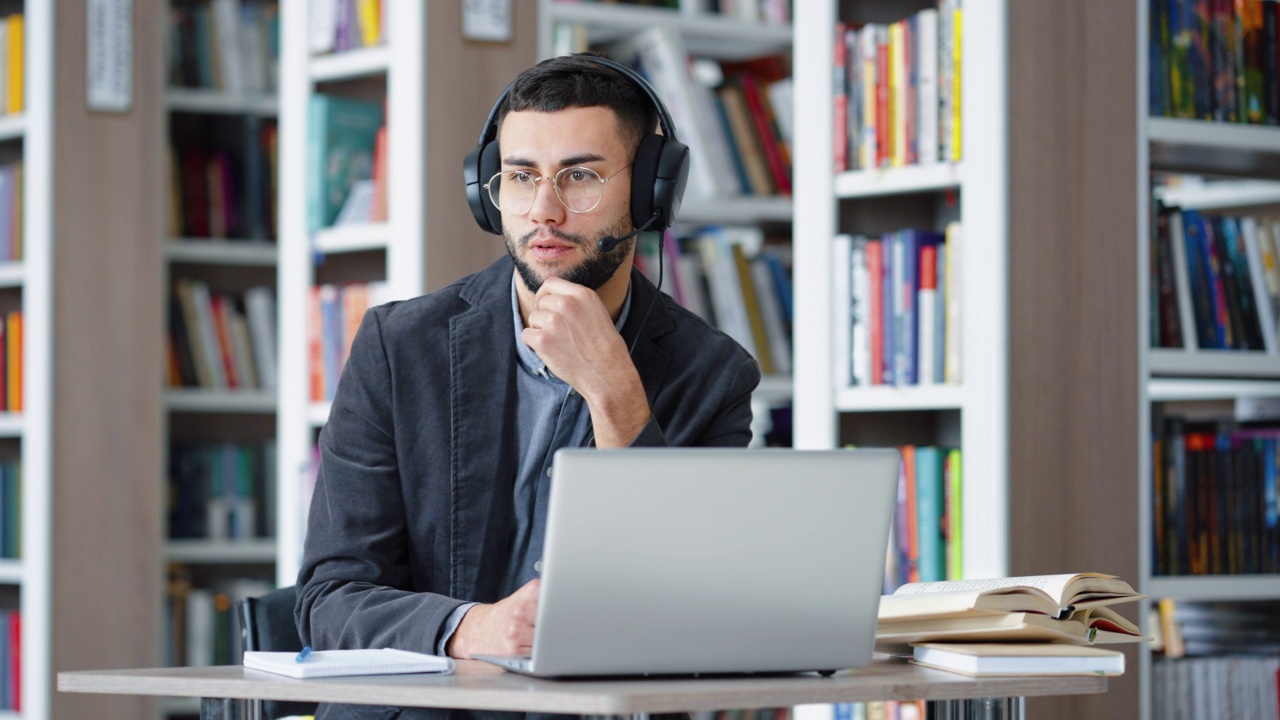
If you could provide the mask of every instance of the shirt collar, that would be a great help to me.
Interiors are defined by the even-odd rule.
[[[521,316],[516,283],[518,282],[517,276],[513,272],[511,283],[511,301],[513,313],[514,337],[518,357],[522,365],[533,375],[558,381],[537,354],[523,342],[521,335],[524,325]],[[632,286],[630,283],[615,327],[620,333],[628,317],[632,295]]]

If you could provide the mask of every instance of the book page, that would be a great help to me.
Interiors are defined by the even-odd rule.
[[[895,591],[893,595],[917,595],[944,592],[967,591],[981,591],[1021,587],[1032,588],[1042,591],[1061,604],[1066,587],[1080,574],[1060,574],[1054,575],[1030,576],[918,583],[910,583],[902,586]]]

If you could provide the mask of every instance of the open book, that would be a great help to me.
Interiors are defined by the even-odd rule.
[[[1072,574],[906,584],[892,595],[881,597],[877,635],[877,651],[895,653],[906,652],[908,643],[936,641],[1033,641],[1083,645],[1099,643],[1138,642],[1147,640],[1136,625],[1107,606],[1143,598],[1122,580],[1105,574]]]

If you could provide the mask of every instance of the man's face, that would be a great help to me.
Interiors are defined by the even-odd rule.
[[[502,215],[504,241],[526,288],[535,294],[548,277],[556,276],[597,291],[630,260],[634,237],[603,254],[596,245],[601,237],[624,235],[632,229],[630,218],[630,170],[623,170],[632,160],[619,135],[618,121],[612,110],[603,107],[571,108],[551,113],[531,111],[511,112],[504,118],[499,137],[503,171],[521,171],[551,179],[567,167],[586,167],[605,178],[613,176],[603,187],[603,197],[595,208],[585,213],[573,213],[560,201],[550,180],[539,181],[532,208],[522,216]]]

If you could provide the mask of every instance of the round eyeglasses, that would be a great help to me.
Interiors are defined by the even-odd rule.
[[[584,167],[568,167],[560,170],[552,179],[526,171],[516,170],[498,172],[484,185],[493,204],[506,214],[520,216],[530,212],[535,201],[539,180],[550,180],[561,203],[570,211],[576,213],[586,213],[596,208],[603,198],[606,182],[633,165],[630,163],[604,179],[594,170]]]

